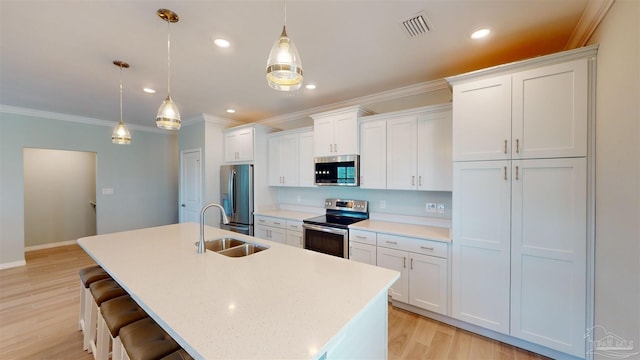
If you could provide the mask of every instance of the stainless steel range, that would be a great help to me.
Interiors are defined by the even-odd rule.
[[[325,215],[320,216],[303,220],[303,238],[304,248],[323,253],[345,258],[349,258],[348,247],[348,226],[352,224],[369,218],[368,207],[368,202],[363,200],[326,199],[325,204],[326,211]]]

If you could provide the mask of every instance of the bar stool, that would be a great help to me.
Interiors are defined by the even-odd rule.
[[[84,333],[86,328],[92,325],[88,324],[90,320],[90,314],[92,298],[89,287],[92,282],[110,278],[109,274],[104,269],[98,265],[89,267],[79,270],[80,284],[80,300],[79,323],[79,329]],[[89,347],[89,343],[83,343],[83,350],[87,350]]]
[[[122,360],[151,360],[160,359],[180,349],[179,344],[168,334],[151,318],[148,317],[130,324],[121,328],[119,333],[119,337],[123,347],[122,356]]]
[[[189,355],[184,349],[179,349],[179,350],[172,353],[160,359],[163,360],[193,360],[194,358]]]
[[[100,305],[105,301],[128,294],[124,291],[117,282],[111,278],[96,281],[90,284],[89,288],[94,301],[91,304],[89,327],[88,331],[85,330],[83,340],[84,342],[89,344],[88,352],[93,352],[95,358],[96,345],[97,319]]]
[[[141,307],[128,295],[124,295],[119,297],[111,299],[102,303],[98,316],[98,323],[95,358],[97,360],[109,360],[109,345],[112,344],[112,356],[113,360],[121,360],[122,344],[119,338],[119,332],[122,327],[147,317],[147,315]]]

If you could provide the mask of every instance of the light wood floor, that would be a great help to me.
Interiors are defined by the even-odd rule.
[[[78,246],[72,245],[26,253],[26,266],[10,269],[0,270],[0,359],[65,359],[92,360],[92,356],[82,350],[82,336],[78,328],[79,294],[78,269],[95,264]],[[544,359],[544,357],[429,319],[389,306],[389,359],[510,359],[519,360]]]

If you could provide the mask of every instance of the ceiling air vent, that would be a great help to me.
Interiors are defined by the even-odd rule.
[[[416,37],[421,35],[431,30],[427,23],[426,18],[424,12],[420,12],[413,17],[402,22],[403,27],[410,38],[411,37]]]

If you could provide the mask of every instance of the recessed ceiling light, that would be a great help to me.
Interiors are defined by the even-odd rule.
[[[474,31],[471,35],[471,38],[474,39],[480,39],[485,37],[489,35],[490,31],[491,32],[489,28],[485,28]]]
[[[156,92],[156,90],[151,88],[143,88],[143,91],[146,93],[151,94],[155,94]]]
[[[231,108],[229,108],[225,110],[227,111],[225,112],[232,114],[236,112],[236,110]]]
[[[215,38],[214,40],[214,44],[219,47],[222,48],[226,48],[230,47],[230,43],[228,40],[221,38]]]
[[[313,90],[316,89],[316,85],[314,84],[309,84],[305,85],[305,88],[309,90]]]

